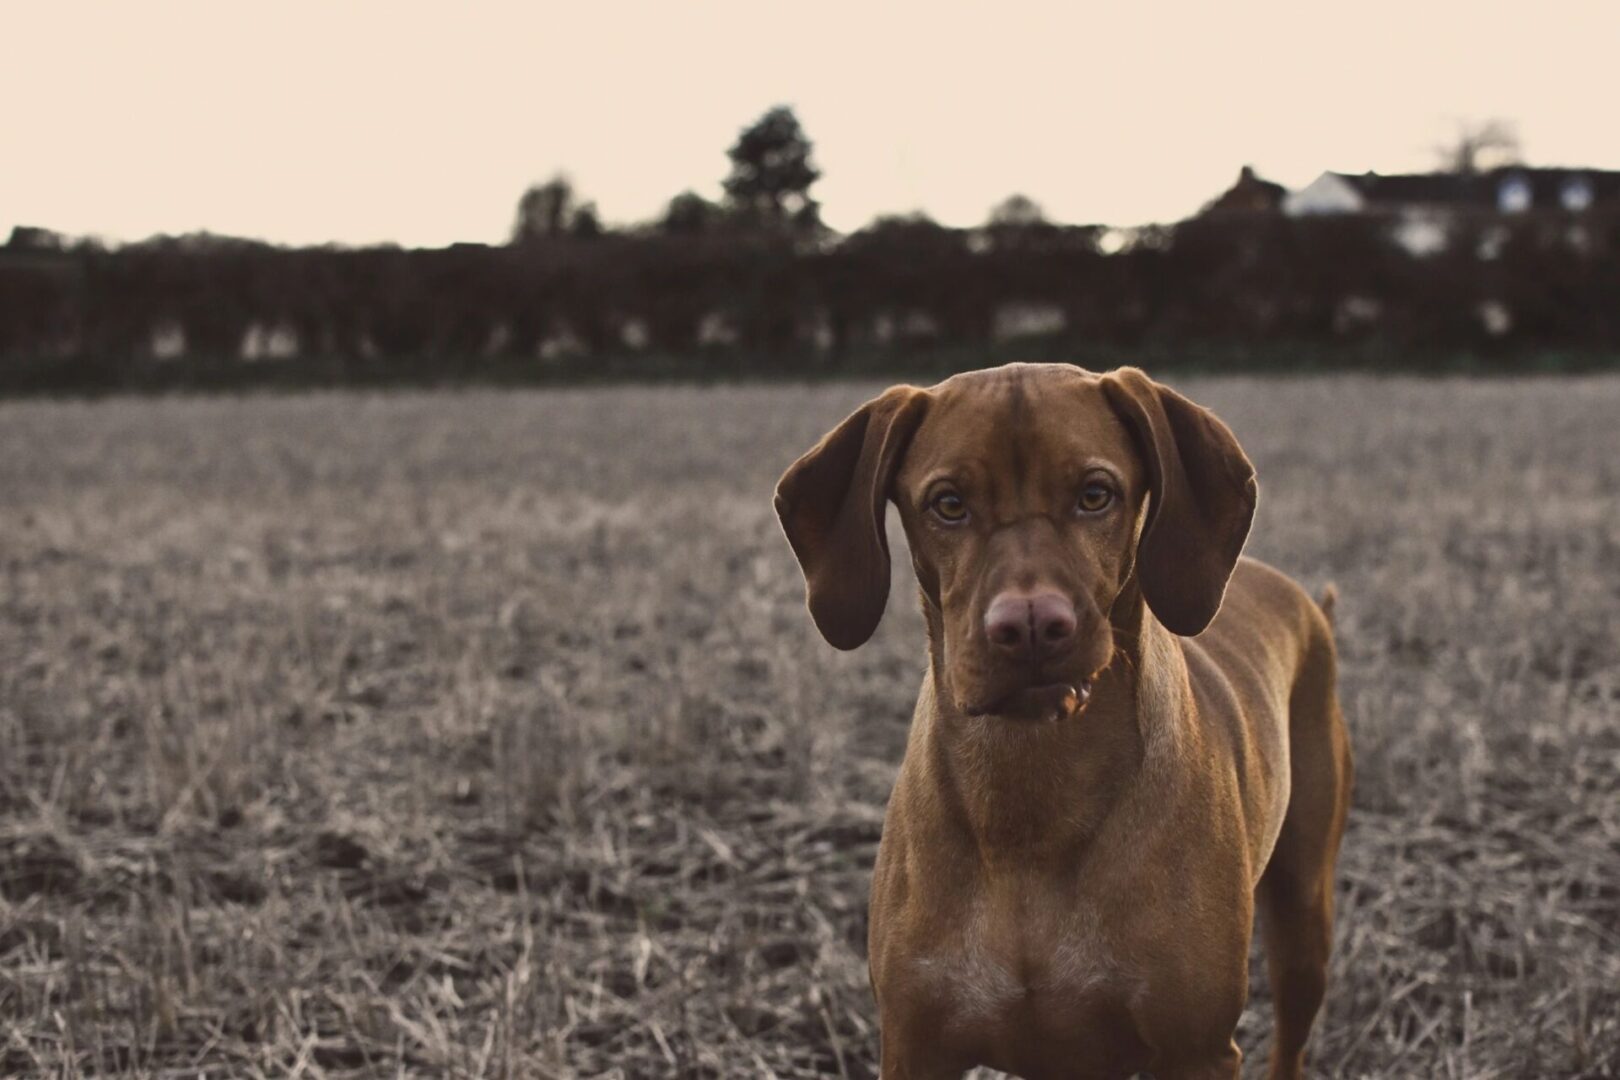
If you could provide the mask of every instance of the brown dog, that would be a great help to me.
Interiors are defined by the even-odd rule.
[[[1240,557],[1257,499],[1253,468],[1228,428],[1209,412],[1130,367],[1100,376],[1066,365],[1016,365],[956,376],[932,388],[895,387],[856,411],[788,470],[777,487],[776,510],[806,576],[809,611],[830,644],[852,650],[875,632],[890,588],[885,501],[897,503],[921,592],[930,659],[880,846],[871,895],[870,966],[882,1024],[881,1068],[884,1079],[952,1077],[979,1063],[1031,1078],[1116,1077],[1147,1069],[1159,1077],[1238,1077],[1241,1057],[1232,1035],[1245,1002],[1254,906],[1261,908],[1276,1017],[1272,1077],[1300,1076],[1309,1029],[1323,997],[1331,934],[1334,864],[1346,813],[1352,764],[1335,692],[1335,652],[1328,613],[1281,573]]]

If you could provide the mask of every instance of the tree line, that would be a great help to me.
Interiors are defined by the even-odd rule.
[[[292,248],[207,236],[164,238],[114,249],[63,243],[41,230],[18,230],[0,254],[0,389],[16,391],[279,382],[534,380],[616,375],[804,375],[978,366],[1005,356],[1215,358],[1253,366],[1336,356],[1409,367],[1459,355],[1505,365],[1532,354],[1620,356],[1620,212],[1448,215],[1444,243],[1417,255],[1402,239],[1403,220],[1375,215],[1291,218],[1275,212],[1213,211],[1171,226],[1124,230],[1050,223],[1029,199],[1010,198],[979,228],[948,228],[919,215],[886,217],[843,237],[824,228],[810,190],[818,176],[807,140],[790,110],[775,109],[739,136],[719,204],[685,192],[653,224],[613,229],[561,177],[531,189],[520,199],[510,243],[429,250]]]

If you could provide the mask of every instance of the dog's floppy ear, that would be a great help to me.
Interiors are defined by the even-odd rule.
[[[1228,427],[1210,412],[1130,366],[1103,375],[1102,384],[1109,401],[1129,427],[1145,460],[1151,485],[1149,512],[1138,546],[1137,573],[1144,599],[1163,625],[1178,635],[1193,636],[1205,629],[1219,610],[1226,586],[1245,543],[1256,505],[1257,489],[1254,468]]]
[[[808,609],[827,642],[842,650],[855,649],[871,637],[883,614],[890,586],[890,561],[885,529],[886,501],[905,449],[926,408],[927,393],[911,386],[896,386],[856,410],[786,471],[775,490],[775,510],[805,576]]]

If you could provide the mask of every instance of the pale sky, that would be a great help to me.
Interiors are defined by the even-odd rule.
[[[563,169],[613,224],[649,219],[686,187],[716,198],[736,132],[772,104],[794,105],[815,145],[825,220],[853,230],[878,213],[922,210],[949,224],[972,225],[1009,192],[1028,193],[1056,220],[1125,225],[1182,218],[1231,183],[1242,163],[1293,187],[1326,170],[1423,171],[1460,120],[1500,117],[1516,123],[1529,162],[1620,168],[1620,3],[1544,4],[1440,0],[1262,3],[775,3],[769,0],[551,4],[318,2],[96,3],[14,0],[0,12],[0,238],[19,222],[118,240],[202,230],[295,243],[502,241],[524,186]]]

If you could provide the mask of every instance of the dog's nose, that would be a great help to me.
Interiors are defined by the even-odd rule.
[[[1059,593],[1047,591],[1032,595],[1021,593],[1003,593],[994,598],[986,611],[985,626],[990,642],[999,650],[1019,657],[1042,654],[1057,650],[1074,636],[1077,624],[1073,602]]]

